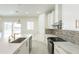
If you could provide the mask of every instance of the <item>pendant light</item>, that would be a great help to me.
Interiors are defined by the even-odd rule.
[[[17,18],[17,23],[20,24],[20,21],[19,12],[20,11],[16,10]]]

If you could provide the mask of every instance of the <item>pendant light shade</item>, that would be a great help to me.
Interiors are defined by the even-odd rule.
[[[20,24],[21,22],[21,18],[17,16],[17,23]]]
[[[20,24],[20,19],[19,14],[19,10],[16,10],[17,18],[17,23]]]

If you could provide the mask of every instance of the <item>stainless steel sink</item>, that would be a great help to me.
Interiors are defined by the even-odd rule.
[[[20,43],[27,38],[22,37],[20,38],[19,38],[11,42],[12,43]]]

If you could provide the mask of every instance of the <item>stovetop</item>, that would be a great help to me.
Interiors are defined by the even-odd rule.
[[[52,42],[67,42],[67,41],[61,38],[57,37],[48,37],[47,39]]]

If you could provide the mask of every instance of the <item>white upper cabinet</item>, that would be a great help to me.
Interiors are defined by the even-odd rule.
[[[54,11],[51,12],[47,14],[49,15],[47,16],[48,18],[48,27],[49,29],[53,29],[54,17]]]
[[[53,12],[48,13],[48,17],[47,15],[48,19],[48,29],[58,29],[59,27],[58,28],[60,20],[62,20],[62,5],[60,4],[56,4],[54,8],[55,9],[51,11]]]
[[[55,7],[55,14],[54,18],[55,16],[54,20],[54,24],[53,25],[54,29],[62,29],[62,5],[60,4],[56,4]]]
[[[63,19],[62,17],[63,21],[62,19],[63,23],[63,29],[66,30],[78,30],[79,32],[79,7],[78,9],[79,5],[77,4],[66,4],[62,5],[62,15]]]

